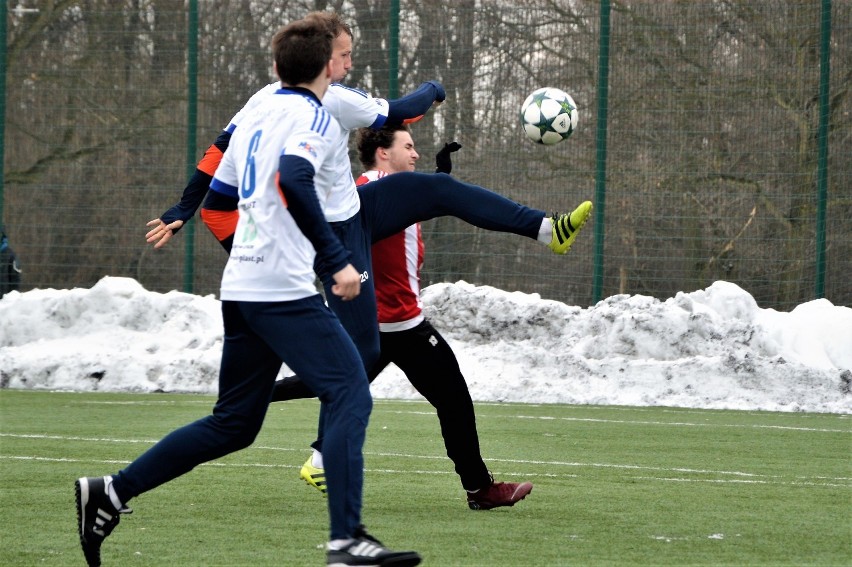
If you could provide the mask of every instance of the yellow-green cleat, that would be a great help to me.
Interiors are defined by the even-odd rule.
[[[551,217],[552,229],[552,239],[548,247],[556,254],[564,255],[569,251],[575,240],[577,235],[590,216],[593,205],[590,201],[585,201],[578,206],[574,211],[569,214],[555,214]]]
[[[318,490],[325,496],[327,496],[327,488],[324,470],[313,466],[311,457],[309,457],[305,464],[301,467],[300,474],[301,479]]]

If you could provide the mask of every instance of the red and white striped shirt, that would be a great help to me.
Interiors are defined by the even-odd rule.
[[[401,331],[413,328],[424,320],[420,295],[420,271],[424,257],[424,247],[420,224],[416,223],[399,232],[372,245],[372,264],[378,311],[379,331],[386,332]],[[378,170],[369,170],[361,175],[356,181],[357,187],[389,174]]]

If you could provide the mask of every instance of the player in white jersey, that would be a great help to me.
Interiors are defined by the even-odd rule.
[[[320,396],[327,415],[325,433],[330,540],[327,546],[327,565],[374,565],[415,566],[421,561],[418,553],[389,551],[363,531],[361,523],[363,475],[363,446],[372,404],[366,375],[352,340],[314,288],[313,264],[316,256],[330,266],[334,283],[330,291],[348,302],[360,292],[360,278],[350,262],[348,254],[323,217],[325,197],[316,193],[316,174],[335,151],[340,127],[319,102],[331,81],[331,33],[323,19],[307,18],[291,23],[276,34],[272,44],[282,87],[245,116],[244,127],[237,132],[213,179],[214,188],[239,195],[237,234],[223,275],[221,291],[224,337],[218,399],[211,415],[172,432],[114,476],[79,478],[76,483],[79,538],[89,567],[100,565],[100,544],[118,524],[129,500],[184,474],[203,463],[251,445],[261,428],[275,379],[283,361],[297,372]]]
[[[211,184],[216,190],[232,192],[239,195],[239,218],[229,260],[225,268],[220,293],[221,301],[292,301],[315,295],[313,264],[316,253],[311,241],[300,230],[293,215],[304,210],[303,225],[322,236],[327,225],[321,222],[323,201],[318,198],[313,186],[311,200],[296,201],[286,192],[288,179],[279,179],[285,191],[279,191],[275,176],[292,175],[306,166],[303,162],[284,170],[284,162],[295,155],[308,163],[313,171],[320,171],[323,162],[333,156],[332,145],[337,137],[338,125],[317,99],[300,89],[281,87],[248,114],[243,129],[231,139],[230,151],[225,154]],[[324,249],[316,248],[321,254],[331,247],[335,253],[331,260],[337,265],[350,266],[347,253],[332,235],[326,233],[327,241],[316,239],[316,243],[325,245]],[[314,177],[309,169],[303,173],[308,178]],[[358,294],[352,293],[345,298],[351,300]]]

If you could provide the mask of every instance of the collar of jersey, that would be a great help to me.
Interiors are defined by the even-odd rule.
[[[312,91],[306,88],[302,87],[283,87],[275,91],[275,94],[298,94],[309,97],[321,104],[321,102]]]

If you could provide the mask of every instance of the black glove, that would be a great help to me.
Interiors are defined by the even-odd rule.
[[[454,141],[449,143],[448,143],[437,153],[435,158],[436,164],[436,173],[442,173],[451,174],[452,168],[451,153],[455,152],[462,148],[462,145]]]

